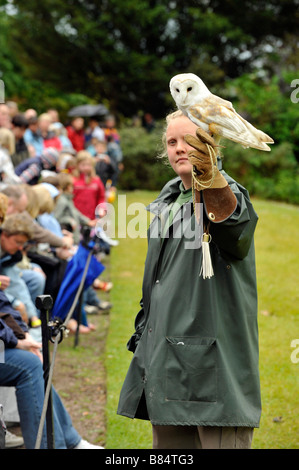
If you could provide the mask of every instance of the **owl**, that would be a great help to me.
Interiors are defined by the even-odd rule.
[[[211,93],[207,87],[199,77],[191,73],[175,75],[170,81],[170,92],[178,108],[194,123],[214,137],[213,138],[218,144],[221,138],[225,138],[240,144],[245,148],[253,148],[265,151],[271,150],[267,144],[274,144],[273,139],[263,132],[257,129],[236,112],[231,102],[228,101]]]

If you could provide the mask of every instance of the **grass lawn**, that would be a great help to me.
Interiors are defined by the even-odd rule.
[[[299,296],[298,283],[299,261],[299,239],[297,231],[299,227],[299,208],[285,204],[254,200],[254,205],[259,217],[255,238],[259,300],[260,364],[263,409],[260,427],[254,434],[253,449],[290,449],[299,448],[299,362],[291,361],[291,353],[299,361],[299,355],[291,345],[292,340],[299,338],[299,325],[298,306]],[[119,230],[121,237],[119,246],[112,249],[110,271],[114,286],[111,295],[113,306],[106,349],[107,393],[107,428],[106,449],[134,449],[151,448],[151,424],[145,421],[130,419],[116,415],[119,393],[132,356],[126,348],[126,343],[134,330],[134,320],[139,308],[144,262],[147,248],[146,229],[150,220],[149,215],[145,211],[141,212],[142,205],[146,205],[156,197],[155,192],[135,191],[126,194],[121,202],[118,217],[127,223],[128,230],[134,226],[141,236],[135,238],[125,237],[123,230]],[[126,207],[130,208],[127,213],[125,218]],[[116,238],[118,235],[118,227],[116,227]]]

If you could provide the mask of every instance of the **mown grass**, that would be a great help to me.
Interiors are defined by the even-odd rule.
[[[299,241],[298,235],[299,221],[299,208],[291,205],[259,200],[254,200],[254,205],[259,217],[255,238],[259,304],[260,360],[260,370],[263,408],[260,428],[255,431],[253,445],[255,449],[299,448],[299,363],[291,362],[291,341],[299,337],[298,299]],[[119,417],[116,413],[120,390],[133,354],[127,351],[126,343],[134,330],[134,320],[139,308],[144,264],[147,246],[145,235],[150,215],[140,216],[140,208],[154,199],[156,193],[141,191],[126,193],[126,204],[137,211],[126,219],[143,233],[143,237],[133,239],[129,237],[120,238],[120,245],[112,250],[110,271],[114,286],[111,296],[113,307],[110,318],[110,326],[106,346],[107,398],[107,425],[106,448],[123,449],[134,449],[151,448],[151,427],[149,422]],[[141,206],[131,206],[138,201]],[[124,205],[121,214],[124,218]]]

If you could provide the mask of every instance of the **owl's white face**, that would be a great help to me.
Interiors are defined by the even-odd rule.
[[[178,107],[185,108],[191,106],[195,104],[202,98],[206,97],[208,90],[200,78],[193,74],[180,74],[173,77],[170,82],[170,92]]]

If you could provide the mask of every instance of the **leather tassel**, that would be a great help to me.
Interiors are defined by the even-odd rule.
[[[210,278],[214,275],[211,259],[210,252],[209,244],[211,240],[211,236],[208,234],[204,233],[203,235],[202,244],[202,265],[200,275],[202,274],[203,278],[203,279]]]

